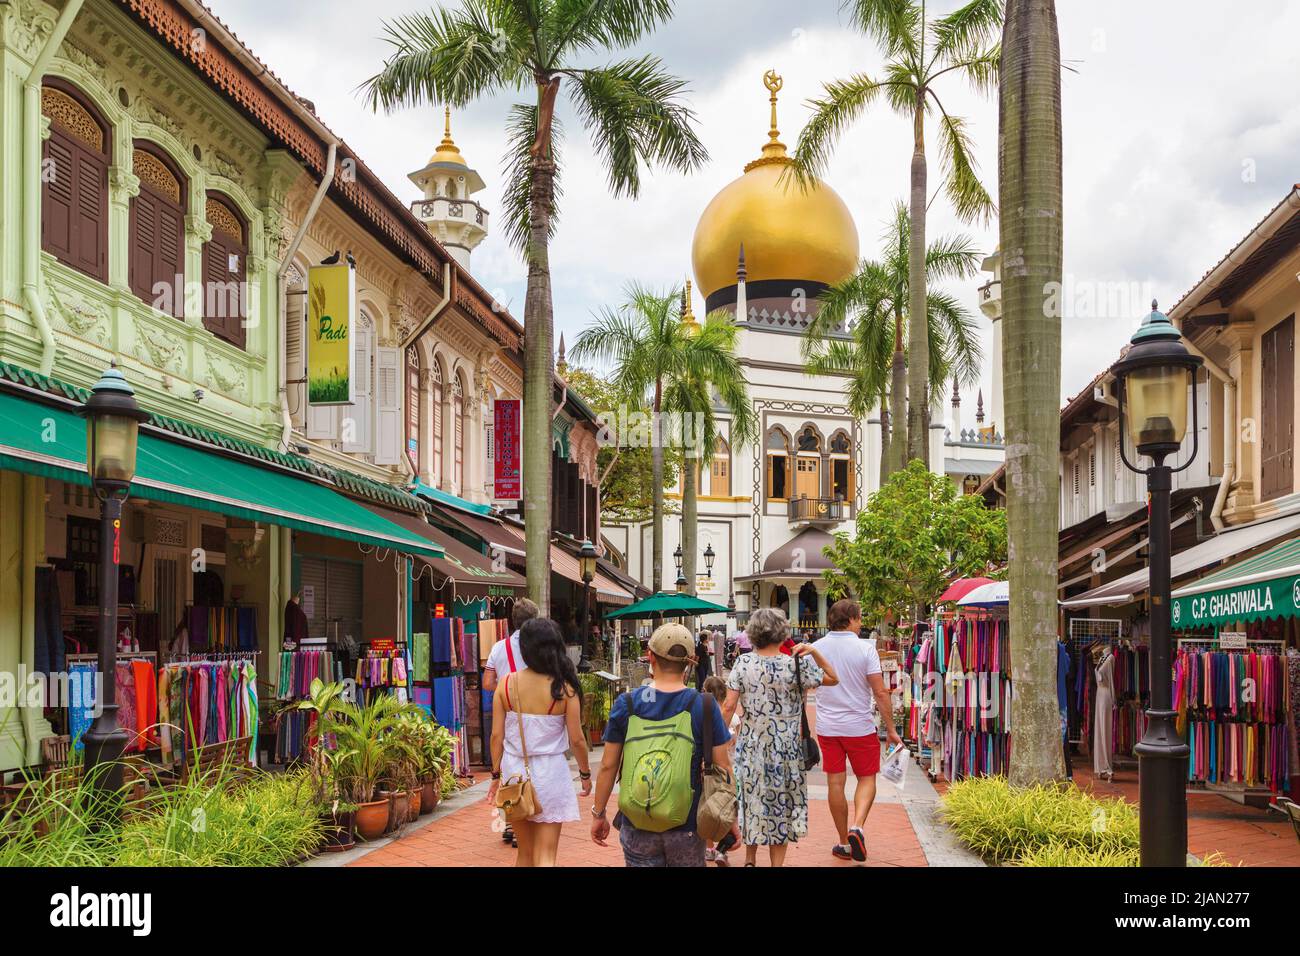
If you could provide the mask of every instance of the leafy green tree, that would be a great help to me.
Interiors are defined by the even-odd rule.
[[[993,201],[977,175],[965,120],[948,112],[935,89],[946,77],[963,78],[979,92],[990,92],[996,85],[1000,52],[996,39],[1002,20],[1002,0],[972,0],[944,17],[927,19],[925,0],[846,0],[853,25],[877,40],[887,57],[882,76],[873,77],[863,73],[825,85],[824,96],[811,102],[814,114],[802,132],[794,156],[796,177],[805,183],[825,169],[839,134],[882,97],[890,109],[913,121],[910,199],[908,345],[907,459],[919,458],[928,464],[929,369],[928,294],[925,271],[928,168],[926,146],[926,119],[937,112],[945,193],[962,221],[988,220],[994,210]]]
[[[911,619],[942,593],[951,578],[992,574],[1007,561],[1006,515],[1000,510],[989,509],[978,495],[959,495],[950,477],[932,474],[922,462],[914,458],[874,493],[857,516],[854,534],[841,532],[825,551],[837,570],[824,573],[832,593],[853,593],[863,605],[864,613],[883,623]]]
[[[826,290],[802,345],[806,368],[812,374],[850,375],[848,402],[851,413],[862,418],[888,402],[891,422],[901,427],[905,419],[906,364],[903,327],[910,303],[910,229],[908,208],[899,201],[884,233],[881,259],[862,262],[856,274]],[[956,296],[936,290],[926,296],[929,375],[931,383],[955,378],[966,385],[978,380],[982,358],[975,319]],[[977,271],[981,256],[969,235],[955,234],[932,241],[926,251],[925,272],[927,283],[968,278]],[[906,464],[905,440],[893,438],[882,428],[881,482]]]
[[[1016,683],[1013,705],[1011,782],[1030,786],[1065,776],[1055,684],[1056,666],[1059,493],[1059,407],[1061,372],[1061,325],[1045,302],[1050,290],[1059,289],[1062,278],[1062,131],[1059,36],[1053,0],[1010,0],[1004,30],[999,112],[1000,130],[999,171],[1000,186],[1004,355],[1004,385],[1008,522],[1013,560],[1009,568],[1011,641]]]
[[[528,270],[524,315],[525,341],[523,428],[526,435],[549,435],[553,398],[553,314],[549,246],[556,225],[561,129],[555,115],[560,92],[565,89],[606,170],[608,187],[615,196],[638,196],[643,168],[655,162],[682,173],[700,167],[707,154],[691,127],[694,114],[679,101],[686,84],[663,70],[658,57],[629,57],[596,67],[584,61],[590,56],[628,49],[673,15],[673,0],[460,0],[457,7],[401,17],[385,24],[384,37],[394,49],[380,70],[362,86],[368,102],[374,109],[445,102],[457,106],[507,90],[532,91],[532,98],[510,108],[504,217],[508,239],[523,253]],[[549,441],[531,441],[524,444],[523,459],[527,575],[530,597],[548,614],[551,471]]]
[[[604,378],[585,368],[570,365],[561,373],[570,388],[577,392],[597,414],[613,425],[609,442],[603,442],[598,453],[600,508],[602,519],[623,522],[637,522],[650,520],[653,510],[652,466],[650,445],[619,445],[613,431],[635,416],[649,417],[649,408],[637,398],[633,401],[622,395]],[[671,486],[683,460],[681,449],[675,446],[664,449],[665,463],[661,489],[665,490]],[[672,507],[665,502],[665,510],[671,513]]]
[[[754,441],[757,433],[757,417],[749,396],[744,369],[736,358],[737,329],[730,314],[720,310],[710,314],[702,326],[695,323],[689,302],[683,297],[684,330],[687,334],[683,341],[681,361],[670,375],[665,394],[666,409],[693,423],[691,430],[694,445],[685,447],[682,471],[682,526],[683,574],[691,594],[696,592],[698,553],[698,497],[700,472],[710,465],[718,439],[721,435],[717,413],[724,410],[730,417],[730,447],[737,448]]]

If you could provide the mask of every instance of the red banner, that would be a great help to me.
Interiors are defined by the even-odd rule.
[[[521,401],[516,399],[497,399],[494,408],[494,497],[499,500],[517,500],[522,498],[521,459]]]

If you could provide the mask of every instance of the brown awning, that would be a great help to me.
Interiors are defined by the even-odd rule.
[[[420,557],[421,561],[433,572],[435,585],[440,586],[448,578],[454,582],[457,595],[465,597],[510,596],[526,590],[526,581],[522,576],[504,567],[494,568],[492,560],[413,515],[368,505],[368,509],[396,524],[439,545],[445,551],[442,558]]]
[[[475,515],[455,508],[446,507],[435,503],[430,508],[440,517],[457,526],[488,544],[490,548],[497,548],[506,553],[520,556],[524,555],[524,540],[522,531],[493,518]]]
[[[834,564],[824,553],[824,549],[835,542],[835,536],[816,527],[808,527],[772,552],[765,560],[762,572],[733,578],[737,582],[785,578],[808,579],[821,578],[825,570],[836,570]]]
[[[620,606],[632,604],[634,596],[597,569],[591,585],[596,592],[596,602],[602,604]],[[551,570],[580,586],[583,584],[578,558],[557,545],[551,544]]]

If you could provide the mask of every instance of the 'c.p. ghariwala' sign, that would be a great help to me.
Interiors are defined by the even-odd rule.
[[[307,355],[307,400],[310,405],[346,405],[354,402],[352,329],[356,310],[355,272],[347,262],[337,264],[313,266],[309,269],[308,288]]]

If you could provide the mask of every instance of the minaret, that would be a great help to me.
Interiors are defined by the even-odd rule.
[[[567,373],[567,368],[566,349],[563,332],[560,332],[555,368],[556,372],[560,377],[564,377]]]
[[[686,279],[682,298],[681,323],[688,332],[698,332],[700,327],[693,311],[692,280]]]
[[[748,318],[747,293],[746,287],[747,273],[743,241],[739,249],[739,256],[737,270],[737,298],[735,318],[735,322],[745,322]]]
[[[485,183],[479,174],[467,164],[451,135],[450,106],[445,110],[445,130],[443,139],[425,166],[407,177],[422,191],[423,198],[412,203],[410,208],[462,267],[469,271],[471,252],[487,237],[489,226],[489,213],[472,196],[485,188]]]
[[[957,379],[954,375],[949,428],[949,441],[958,442],[961,438],[961,399]]]
[[[977,395],[977,406],[976,419],[977,427],[982,428],[985,418],[983,394],[981,389]]]

